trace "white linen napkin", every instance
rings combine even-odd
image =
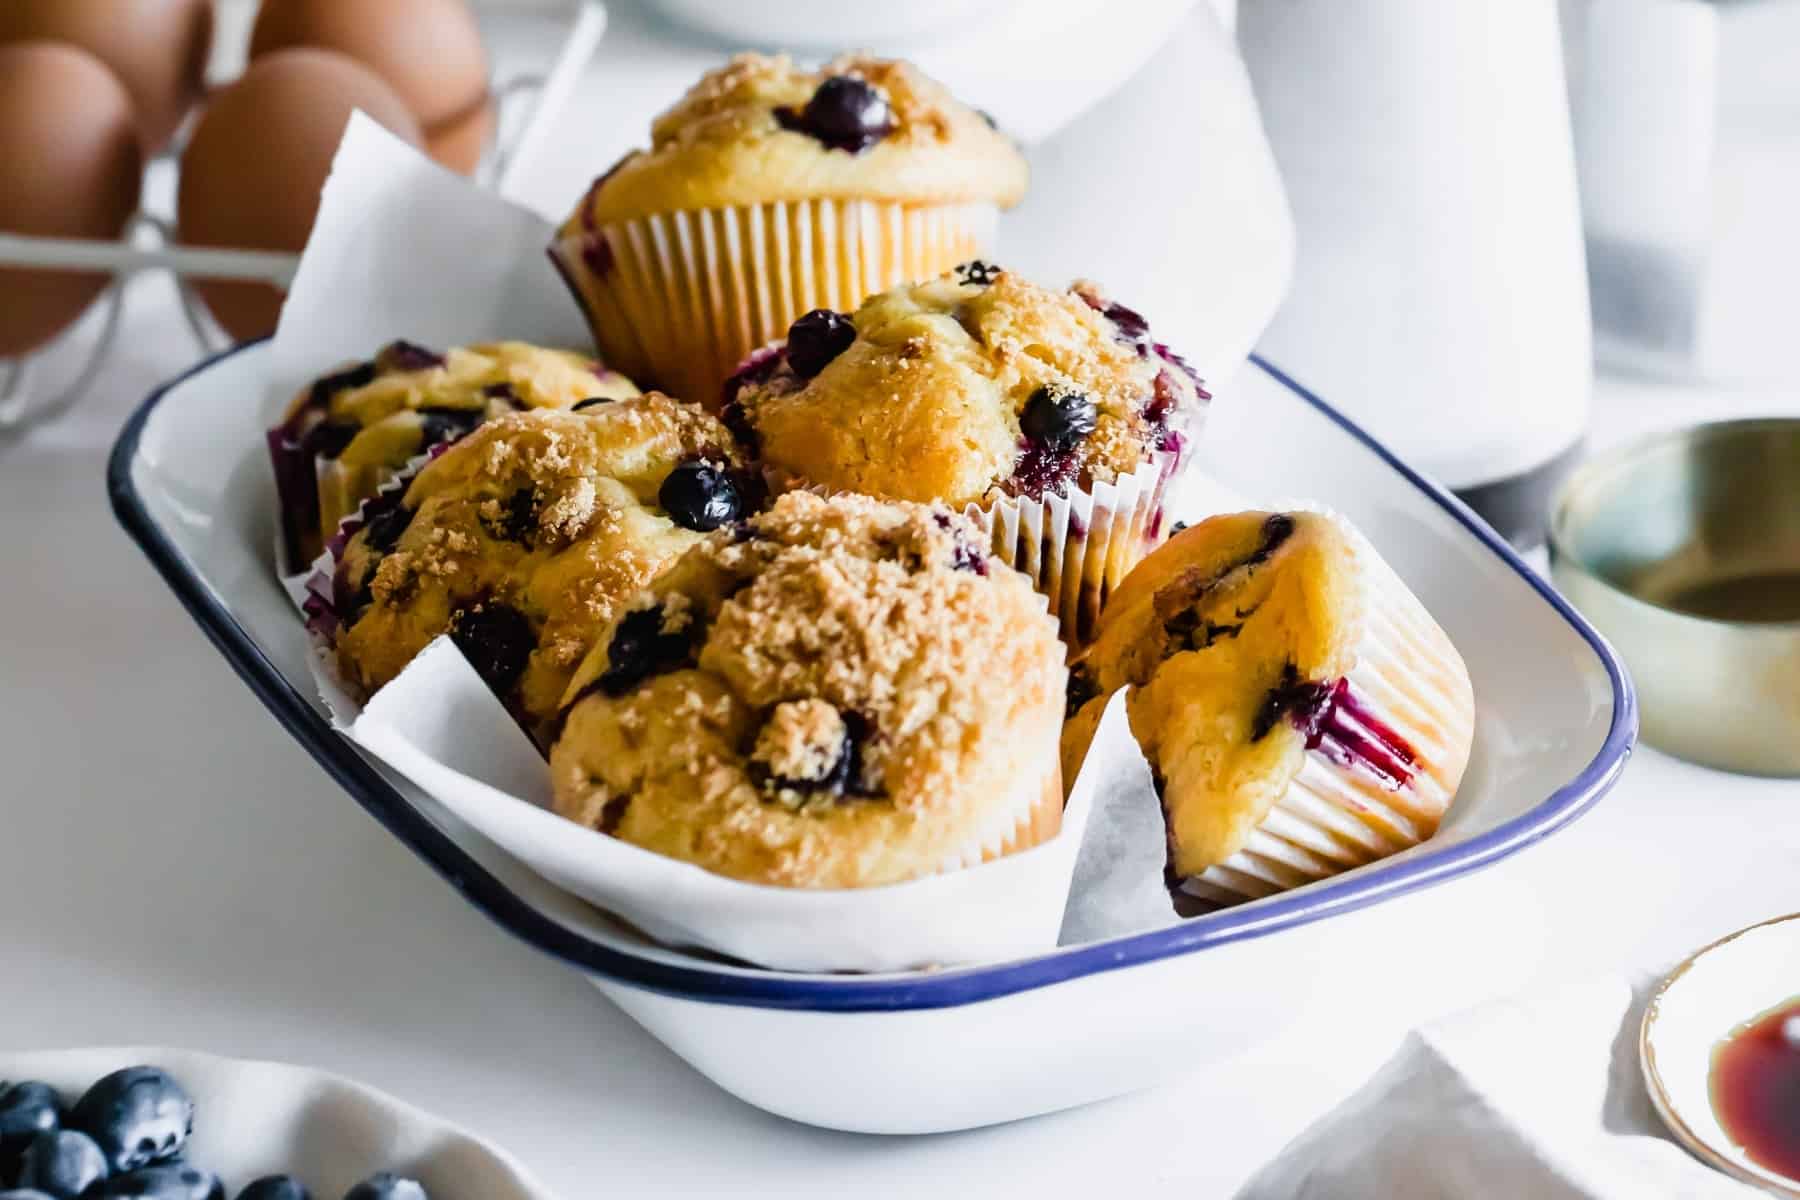
[[[1239,1192],[1237,1200],[1428,1200],[1474,1197],[1527,1197],[1537,1200],[1754,1200],[1763,1193],[1717,1172],[1691,1156],[1669,1137],[1649,1101],[1640,1071],[1637,1041],[1643,1010],[1655,977],[1606,977],[1565,984],[1470,1010],[1418,1029],[1365,1085],[1293,1141]]]

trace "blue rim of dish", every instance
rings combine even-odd
[[[758,970],[681,965],[649,959],[592,940],[549,917],[512,891],[390,785],[278,670],[152,518],[130,477],[147,420],[165,397],[189,378],[260,342],[250,342],[213,356],[154,391],[125,424],[109,458],[108,487],[115,514],[214,645],[281,724],[359,804],[489,918],[522,941],[585,972],[655,992],[710,1003],[793,1010],[843,1012],[896,1011],[961,1006],[1256,937],[1360,908],[1473,871],[1553,833],[1589,809],[1615,784],[1634,746],[1638,723],[1635,690],[1617,655],[1600,635],[1490,527],[1450,493],[1419,475],[1342,414],[1257,355],[1252,363],[1330,419],[1449,513],[1516,573],[1584,639],[1604,666],[1615,697],[1610,727],[1597,755],[1575,778],[1528,812],[1473,839],[1378,870],[1354,874],[1246,908],[1222,910],[1181,924],[1015,962],[895,976],[798,976]]]

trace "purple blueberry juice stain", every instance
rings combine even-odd
[[[1048,495],[1064,495],[1078,477],[1078,464],[1072,449],[1033,439],[1025,439],[1020,442],[1021,454],[1013,472],[1012,485],[1017,493],[1031,499],[1042,499]]]
[[[602,232],[583,232],[580,242],[580,256],[584,265],[594,278],[604,278],[612,269],[615,259],[614,252],[609,239]]]
[[[1406,739],[1376,715],[1352,689],[1347,677],[1325,682],[1302,681],[1291,663],[1285,668],[1282,681],[1269,691],[1252,727],[1253,741],[1262,739],[1284,718],[1305,736],[1307,750],[1319,750],[1340,767],[1363,769],[1375,775],[1391,791],[1408,786],[1416,773],[1418,753]]]

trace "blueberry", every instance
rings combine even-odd
[[[50,1085],[36,1081],[22,1081],[0,1086],[0,1159],[8,1159],[22,1152],[37,1134],[61,1128],[62,1110],[60,1097]]]
[[[428,1194],[419,1182],[387,1171],[374,1175],[353,1187],[345,1196],[344,1200],[429,1200]]]
[[[593,407],[603,406],[613,402],[612,397],[602,396],[596,396],[584,399],[573,405],[571,411],[581,411]]]
[[[685,662],[691,646],[687,632],[668,633],[663,630],[664,614],[660,606],[633,610],[620,619],[608,648],[608,667],[596,682],[600,690],[613,697],[621,696],[651,675],[677,666]]]
[[[89,1186],[107,1176],[108,1166],[99,1146],[87,1135],[70,1130],[39,1132],[22,1155],[17,1182],[19,1186],[44,1192],[60,1200],[76,1200]]]
[[[361,388],[372,382],[376,374],[376,363],[364,362],[336,373],[318,379],[311,386],[308,399],[308,407],[323,409],[328,407],[330,400],[339,392]]]
[[[328,459],[336,459],[362,429],[357,423],[325,420],[313,425],[301,438],[300,445],[305,452]]]
[[[860,781],[862,748],[869,734],[868,720],[859,713],[845,712],[841,714],[844,733],[837,755],[820,776],[812,778],[792,778],[774,775],[758,764],[752,764],[753,771],[768,791],[786,789],[805,794],[823,795],[839,798],[849,795],[864,795]]]
[[[847,317],[835,311],[821,308],[812,310],[798,318],[789,329],[787,341],[787,358],[791,369],[801,378],[810,378],[816,375],[847,349],[855,341],[856,329]]]
[[[409,525],[415,513],[398,501],[403,492],[397,490],[393,493],[385,494],[366,508],[364,514],[367,545],[375,551],[385,554],[393,550]]]
[[[802,110],[777,109],[776,118],[785,128],[810,135],[829,148],[857,154],[887,136],[896,126],[895,113],[881,92],[864,80],[850,76],[833,76],[823,81]]]
[[[105,1155],[110,1170],[122,1173],[178,1156],[192,1130],[195,1109],[193,1101],[179,1083],[161,1069],[150,1066],[135,1066],[110,1073],[90,1087],[71,1110],[68,1125],[91,1136]]]
[[[496,520],[484,520],[484,524],[492,535],[499,539],[516,543],[529,548],[534,542],[539,523],[539,502],[535,490],[529,487],[522,487],[512,493],[505,502],[500,517]]]
[[[414,371],[443,366],[446,360],[444,356],[433,350],[405,340],[395,340],[377,353],[375,363],[378,371]]]
[[[515,608],[503,604],[488,603],[460,613],[453,620],[451,634],[453,640],[477,672],[493,691],[503,696],[510,692],[524,671],[535,645],[535,635],[527,618]]]
[[[1100,690],[1090,673],[1083,667],[1077,666],[1070,669],[1066,685],[1065,709],[1066,715],[1072,717],[1076,712],[1090,701],[1100,695]]]
[[[1094,431],[1097,419],[1097,406],[1085,393],[1055,385],[1047,385],[1036,389],[1028,400],[1020,419],[1021,430],[1027,437],[1054,447],[1065,449],[1074,446]]]
[[[481,423],[484,415],[479,409],[429,408],[419,410],[421,425],[421,449],[457,440],[470,432]]]
[[[965,262],[955,267],[954,272],[957,281],[964,286],[976,286],[985,287],[991,285],[1005,270],[996,265],[978,259]]]
[[[146,1167],[108,1179],[96,1185],[81,1200],[206,1200],[225,1200],[224,1188],[218,1177],[209,1172],[178,1162]]]
[[[695,531],[708,532],[737,521],[745,509],[742,493],[729,472],[702,460],[694,460],[677,465],[665,479],[658,492],[658,501],[675,523]]]
[[[237,1200],[312,1200],[311,1194],[306,1187],[290,1175],[274,1175],[257,1179],[245,1187],[238,1195]]]

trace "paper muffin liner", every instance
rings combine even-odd
[[[997,821],[988,852],[971,847],[973,862],[947,861],[941,873],[903,883],[855,889],[804,889],[752,884],[711,873],[566,820],[551,810],[549,774],[535,749],[447,637],[438,639],[374,698],[340,721],[345,735],[542,878],[667,945],[698,948],[769,968],[802,971],[884,971],[1013,959],[1047,951],[1056,946],[1078,850],[1102,771],[1086,771],[1071,792],[1066,811],[1057,800],[1054,833],[1040,823],[1046,795],[1060,791],[1054,751],[1055,722],[1047,719],[1038,758],[1048,769],[1016,780],[1015,794],[994,810],[1012,823]],[[1039,839],[998,857],[987,857],[1012,839]],[[1111,719],[1123,726],[1122,702]]]
[[[574,293],[605,359],[635,378],[648,379],[675,396],[714,406],[723,382],[753,350],[785,335],[795,319],[816,307],[852,312],[866,297],[901,284],[932,277],[992,250],[999,211],[992,203],[908,205],[877,200],[822,200],[693,210],[593,225],[554,240],[549,253]]]
[[[1208,907],[1229,905],[1302,886],[1408,849],[1432,837],[1450,806],[1468,761],[1474,732],[1473,694],[1465,664],[1436,621],[1361,533],[1335,514],[1325,513],[1350,534],[1367,581],[1365,631],[1343,693],[1330,718],[1349,736],[1374,747],[1377,758],[1388,754],[1385,732],[1399,736],[1412,760],[1389,758],[1410,770],[1410,778],[1398,786],[1362,758],[1335,753],[1332,738],[1306,751],[1302,768],[1241,849],[1225,861],[1179,883],[1179,891]]]
[[[1104,602],[1131,569],[1167,534],[1163,495],[1182,458],[1176,453],[1157,452],[1134,473],[1104,484],[1037,499],[1014,497],[965,507],[964,513],[988,533],[994,555],[1028,576],[1048,600],[1051,613],[1057,617],[1064,640],[1077,648],[1090,637]]]

